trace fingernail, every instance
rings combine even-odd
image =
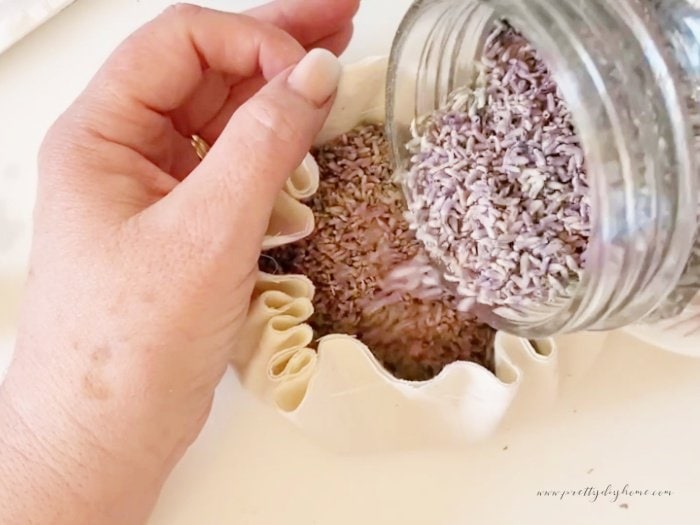
[[[337,89],[342,72],[342,67],[337,57],[332,53],[324,49],[314,49],[307,54],[297,65],[288,78],[288,83],[292,89],[312,103],[320,107],[324,105]]]

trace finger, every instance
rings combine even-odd
[[[255,95],[266,83],[265,79],[258,76],[243,81],[236,85],[235,88],[230,90],[227,100],[224,103],[213,115],[209,115],[207,121],[200,117],[197,121],[192,123],[198,125],[196,133],[206,140],[210,144],[214,144],[217,140],[227,125],[232,116],[238,108]]]
[[[204,118],[210,119],[226,102],[232,90],[231,88],[236,79],[232,79],[230,75],[226,75],[213,70],[209,70],[204,73],[202,81],[196,90],[184,104],[174,111],[170,112],[171,119],[176,129],[184,136],[188,137],[198,132],[197,123]],[[264,82],[264,78],[258,74],[258,77]]]
[[[218,138],[234,111],[258,91],[265,83],[265,79],[260,76],[242,80],[233,85],[220,75],[218,79],[206,78],[191,99],[173,113],[173,122],[180,133],[186,136],[197,134],[212,144]],[[348,46],[353,34],[353,24],[349,23],[337,32],[312,43],[308,48],[321,48],[326,49],[338,55]],[[222,100],[222,93],[225,89],[227,97]]]
[[[288,33],[307,49],[318,48],[325,48],[338,55],[344,51],[348,44],[352,35],[352,19],[359,6],[359,0],[279,0],[250,10],[246,14],[257,19],[276,26]],[[264,83],[260,77],[253,79],[243,78],[236,82],[228,82],[220,75],[216,84],[212,78],[207,78],[188,101],[173,113],[175,128],[184,135],[198,134],[211,143],[216,140],[234,111],[254,94]],[[227,88],[228,98],[221,99],[222,90]]]
[[[190,134],[196,133],[212,145],[223,131],[234,112],[264,86],[265,80],[261,77],[255,77],[238,83],[234,88],[229,90],[229,95],[225,102],[214,112],[204,110],[201,106],[196,110],[188,110],[189,117]],[[353,25],[349,24],[344,28],[332,35],[312,44],[312,48],[321,48],[329,50],[337,54],[335,50],[341,50],[346,48],[353,35]],[[206,96],[198,97],[201,101],[215,99],[216,93]],[[210,105],[209,110],[213,109]]]
[[[309,48],[322,48],[327,49],[337,55],[341,54],[348,46],[352,38],[354,30],[354,27],[352,23],[348,23],[348,24],[332,35],[327,36],[312,44]]]
[[[302,46],[281,29],[248,16],[220,12],[186,4],[178,4],[168,9],[160,16],[139,30],[123,43],[110,58],[97,78],[97,84],[108,87],[107,96],[135,102],[164,114],[179,107],[199,85],[207,69],[249,78],[260,70],[265,78],[270,79],[300,60],[304,54]]]
[[[287,178],[303,160],[329,112],[332,96],[335,92],[341,73],[340,63],[329,51],[316,50],[311,52],[289,73],[285,72],[264,87],[235,113],[217,142],[201,165],[167,197],[148,210],[159,220],[164,216],[175,220],[186,236],[201,244],[203,249],[233,251],[244,266],[256,262],[274,203]]]
[[[305,47],[309,47],[317,42],[333,35],[346,28],[359,9],[360,0],[278,0],[253,9],[246,13],[251,16],[279,27],[294,37]],[[331,49],[335,54],[340,54],[345,48],[344,47]]]
[[[178,107],[191,96],[204,78],[204,71],[210,69],[242,77],[250,77],[259,72],[263,78],[270,79],[299,61],[306,52],[292,37],[278,28],[247,16],[225,13],[187,5],[176,5],[135,33],[116,50],[82,96],[83,105],[93,109],[83,113],[95,133],[108,140],[134,149],[162,168],[173,160],[163,156],[164,133],[176,132],[167,114]]]

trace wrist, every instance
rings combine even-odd
[[[61,484],[56,472],[45,462],[35,435],[29,430],[21,417],[10,402],[8,392],[4,385],[0,385],[0,522],[9,525],[29,524],[40,523],[40,516],[35,515],[36,509],[31,507],[31,498],[43,499],[46,493],[51,492]],[[54,509],[44,508],[53,514]]]
[[[110,443],[100,443],[100,436],[112,431],[104,422],[95,420],[89,410],[79,404],[72,404],[72,414],[67,415],[60,395],[43,390],[37,383],[27,381],[14,368],[0,389],[0,523],[6,525],[39,523],[44,524],[135,524],[145,522],[165,476],[156,467],[128,454],[118,454]]]

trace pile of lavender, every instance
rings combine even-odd
[[[314,299],[315,313],[310,321],[317,337],[337,333],[354,335],[368,346],[386,369],[400,379],[425,380],[436,376],[444,366],[458,360],[473,361],[492,369],[494,331],[467,313],[457,312],[455,298],[442,290],[439,274],[422,251],[404,216],[405,204],[401,188],[392,178],[387,141],[380,126],[365,126],[352,131],[321,148],[316,154],[321,173],[319,190],[309,204],[315,213],[317,226],[314,234],[301,242],[268,252],[261,259],[261,268],[266,272],[307,275],[317,287]]]
[[[547,68],[531,45],[509,25],[502,23],[488,36],[474,85],[454,93],[448,107],[415,122],[414,139],[408,146],[412,156],[410,168],[404,181],[408,197],[408,221],[430,256],[444,271],[444,277],[457,292],[460,311],[469,311],[476,303],[515,310],[528,306],[546,304],[566,295],[580,280],[590,233],[590,200],[584,158],[569,112]]]

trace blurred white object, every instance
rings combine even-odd
[[[674,318],[647,325],[636,325],[626,329],[631,335],[647,343],[674,353],[695,357],[700,357],[700,295],[699,293],[680,315]]]
[[[67,6],[71,4],[76,0],[0,0],[0,52],[4,51],[33,30],[54,16]]]

